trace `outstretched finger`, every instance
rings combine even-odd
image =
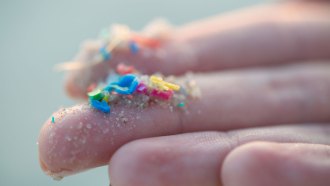
[[[40,160],[43,168],[53,174],[61,174],[66,171],[72,173],[105,164],[116,150],[124,144],[135,139],[194,131],[219,130],[226,130],[250,127],[291,123],[316,122],[330,122],[330,95],[330,65],[326,64],[285,67],[270,70],[258,69],[196,76],[196,82],[200,86],[202,94],[201,98],[187,102],[185,108],[171,108],[157,104],[143,109],[127,106],[113,106],[111,114],[105,114],[92,108],[88,105],[79,105],[71,108],[63,109],[54,114],[54,124],[49,119],[42,128],[39,139]]]
[[[201,72],[246,67],[271,65],[289,63],[306,60],[330,58],[330,8],[330,4],[325,2],[298,2],[294,1],[257,7],[226,14],[209,19],[195,22],[178,28],[172,31],[168,40],[162,44],[159,48],[144,51],[142,48],[138,54],[133,54],[127,51],[114,51],[112,59],[108,62],[98,64],[86,69],[77,70],[69,73],[66,82],[66,91],[73,97],[85,98],[88,86],[103,79],[107,76],[109,69],[113,69],[117,64],[123,62],[134,66],[143,73],[161,72],[165,74],[180,74],[190,71]],[[82,49],[78,58],[83,61],[89,61],[98,53],[101,46],[101,42],[91,42]]]

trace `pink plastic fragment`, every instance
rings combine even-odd
[[[139,93],[147,94],[147,86],[145,84],[141,83],[137,86],[136,92],[137,91]]]
[[[164,91],[160,91],[155,89],[153,89],[151,93],[151,95],[165,100],[169,100],[172,96],[173,95],[173,91],[171,90]]]
[[[117,67],[117,69],[116,69],[118,73],[118,74],[123,75],[132,73],[137,70],[133,67],[135,66],[129,65],[130,66],[123,64],[118,64]]]

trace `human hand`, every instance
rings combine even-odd
[[[326,3],[293,2],[255,8],[192,24],[177,29],[168,44],[162,49],[168,53],[167,58],[159,58],[155,56],[130,56],[124,53],[113,57],[114,64],[124,59],[132,59],[139,69],[147,73],[161,70],[167,74],[181,74],[189,70],[205,73],[194,76],[202,92],[202,98],[193,101],[187,106],[188,114],[179,111],[171,112],[156,106],[147,108],[137,113],[134,109],[116,108],[117,112],[105,115],[85,105],[80,105],[57,112],[54,116],[64,118],[53,125],[48,120],[41,130],[39,141],[40,161],[43,169],[57,175],[68,174],[107,164],[110,159],[109,173],[113,185],[229,185],[329,185],[329,178],[330,108],[330,20],[330,5]],[[69,76],[66,86],[72,96],[83,97],[87,87],[77,85],[76,81],[83,78],[84,73],[79,71]],[[99,79],[105,72],[102,64],[92,69],[92,77],[86,80],[86,85]],[[189,46],[192,52],[177,51],[180,45]],[[122,122],[119,114],[124,111],[127,122]],[[211,71],[237,68],[238,69],[218,72]]]

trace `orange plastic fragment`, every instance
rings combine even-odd
[[[160,47],[160,41],[156,39],[150,38],[145,37],[137,35],[133,35],[131,39],[140,45],[145,46],[151,48],[156,48]]]

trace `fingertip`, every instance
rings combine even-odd
[[[115,151],[124,144],[135,139],[161,135],[169,135],[178,131],[178,118],[173,116],[172,112],[161,107],[155,106],[151,109],[138,110],[135,108],[116,106],[110,114],[106,114],[97,110],[92,108],[89,104],[83,104],[68,108],[63,108],[53,114],[45,123],[41,129],[38,142],[39,146],[39,158],[42,169],[49,175],[55,177],[62,177],[107,164]]]
[[[39,157],[40,166],[45,173],[55,178],[63,177],[83,171],[90,168],[102,165],[106,162],[108,157],[106,153],[101,153],[99,149],[103,148],[100,137],[107,141],[107,138],[101,135],[102,134],[100,127],[98,127],[96,123],[89,123],[89,119],[93,113],[90,113],[90,108],[86,105],[84,106],[80,105],[67,109],[61,109],[46,121],[41,129],[38,141]],[[112,148],[108,144],[107,149]],[[112,152],[109,149],[109,154]],[[104,128],[108,126],[103,126]]]
[[[271,159],[271,154],[272,150],[268,143],[258,142],[253,142],[238,147],[236,148],[228,154],[223,163],[221,174],[222,181],[224,185],[233,186],[237,186],[243,183],[247,186],[260,186],[264,183],[259,183],[266,178],[265,177],[264,173],[266,166],[267,168],[268,159]],[[270,186],[270,183],[265,184]]]
[[[278,186],[276,185],[289,186],[328,185],[329,181],[327,173],[330,169],[329,163],[326,163],[330,150],[328,146],[324,145],[298,144],[284,144],[265,142],[253,142],[241,146],[232,151],[225,159],[222,169],[222,180],[224,185],[229,186],[236,186],[240,185],[253,186],[262,186],[266,185],[271,186]]]
[[[64,130],[60,129],[57,125],[56,127],[55,124],[61,124],[60,122],[55,120],[55,122],[56,123],[52,123],[51,119],[48,119],[43,125],[40,131],[39,139],[38,140],[39,160],[40,166],[43,171],[48,175],[54,178],[57,177],[64,177],[63,173],[69,170],[69,168],[65,166],[63,166],[63,162],[59,161],[59,159],[64,159],[65,154],[64,149],[66,145],[67,144],[63,144],[63,142],[62,138]]]

